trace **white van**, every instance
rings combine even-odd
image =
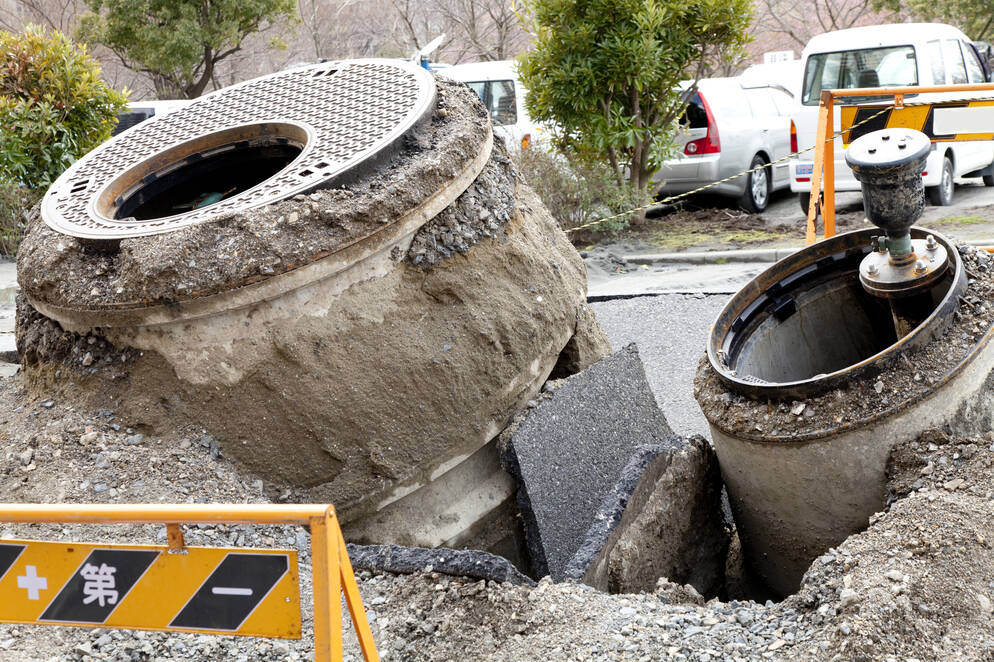
[[[799,107],[792,116],[792,152],[813,146],[817,129],[818,107],[821,90],[926,85],[949,85],[986,82],[989,76],[974,46],[960,30],[944,24],[894,24],[854,28],[826,33],[812,38],[803,51],[804,72]],[[933,145],[922,176],[932,204],[947,205],[952,202],[955,178],[982,176],[987,186],[994,186],[994,141],[942,142]],[[800,194],[800,205],[806,214],[810,197],[814,152],[810,151],[790,162],[791,190]],[[835,191],[859,191],[860,185],[847,165],[840,138],[835,138]],[[906,94],[906,102],[949,100],[967,97],[991,97],[994,93]],[[844,103],[887,104],[893,97],[847,98]],[[835,107],[833,133],[840,130],[841,111]],[[885,116],[878,119],[879,127],[868,125],[866,129],[883,128]]]
[[[540,137],[536,134],[542,129],[529,118],[524,102],[526,90],[522,85],[517,74],[517,63],[512,60],[462,64],[447,67],[438,71],[439,75],[465,83],[477,93],[490,113],[492,123],[496,134],[504,136],[510,149],[525,148]]]

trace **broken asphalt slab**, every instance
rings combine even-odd
[[[518,502],[525,524],[527,545],[535,577],[549,575],[558,582],[565,578],[567,565],[581,546],[605,499],[617,482],[633,454],[641,446],[673,447],[678,443],[652,393],[636,346],[632,344],[577,374],[564,379],[532,409],[525,412],[499,437],[504,466],[518,481]]]

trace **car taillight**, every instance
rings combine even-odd
[[[527,149],[530,147],[531,139],[530,134],[525,134],[521,140],[521,149]]]
[[[703,94],[699,92],[698,95],[706,113],[707,123],[707,132],[705,137],[688,142],[685,147],[684,153],[688,155],[719,153],[721,149],[719,133],[713,114]]]
[[[799,151],[798,146],[797,131],[796,126],[793,120],[791,120],[790,125],[790,153],[796,153]]]

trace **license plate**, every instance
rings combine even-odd
[[[800,164],[796,166],[796,176],[809,176],[813,174],[813,164]]]

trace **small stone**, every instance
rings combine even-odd
[[[806,406],[806,404],[802,402],[797,402],[791,409],[791,414],[796,415],[794,416],[799,416],[803,414]]]
[[[18,454],[17,457],[19,461],[22,466],[26,466],[30,464],[34,456],[34,449],[28,447],[26,450]]]
[[[771,651],[775,651],[783,647],[787,642],[782,639],[778,639],[768,646],[767,650]]]
[[[964,479],[960,478],[956,478],[947,482],[943,484],[944,489],[950,491],[954,491],[960,487],[965,483]]]
[[[875,393],[881,394],[884,389],[884,385],[883,381],[879,380],[874,384],[873,388],[877,392]]]
[[[144,435],[140,433],[132,435],[125,438],[124,443],[127,445],[138,445],[144,442]]]
[[[80,445],[88,445],[95,442],[98,438],[99,434],[95,431],[87,432],[80,436],[79,441]]]
[[[735,612],[735,618],[738,623],[744,626],[748,626],[752,624],[754,620],[753,614],[746,610],[739,610]]]
[[[891,569],[885,573],[885,577],[893,581],[898,582],[903,580],[904,576],[899,570],[895,569]]]
[[[40,406],[44,408],[49,409],[53,407],[55,403],[53,399],[47,399],[40,403]]]
[[[85,368],[93,364],[94,360],[93,356],[91,352],[87,352],[81,361],[81,363]]]
[[[192,444],[193,443],[189,440],[185,439],[181,441],[179,445],[180,449],[185,450],[191,448]]]
[[[984,594],[977,594],[977,599],[983,613],[988,614],[992,613],[994,610],[994,605],[992,605],[992,601]]]
[[[624,617],[633,617],[636,613],[636,609],[629,607],[624,607],[619,610],[620,615]]]
[[[840,593],[840,603],[842,608],[848,607],[858,602],[858,595],[856,591],[849,588],[845,588]]]

